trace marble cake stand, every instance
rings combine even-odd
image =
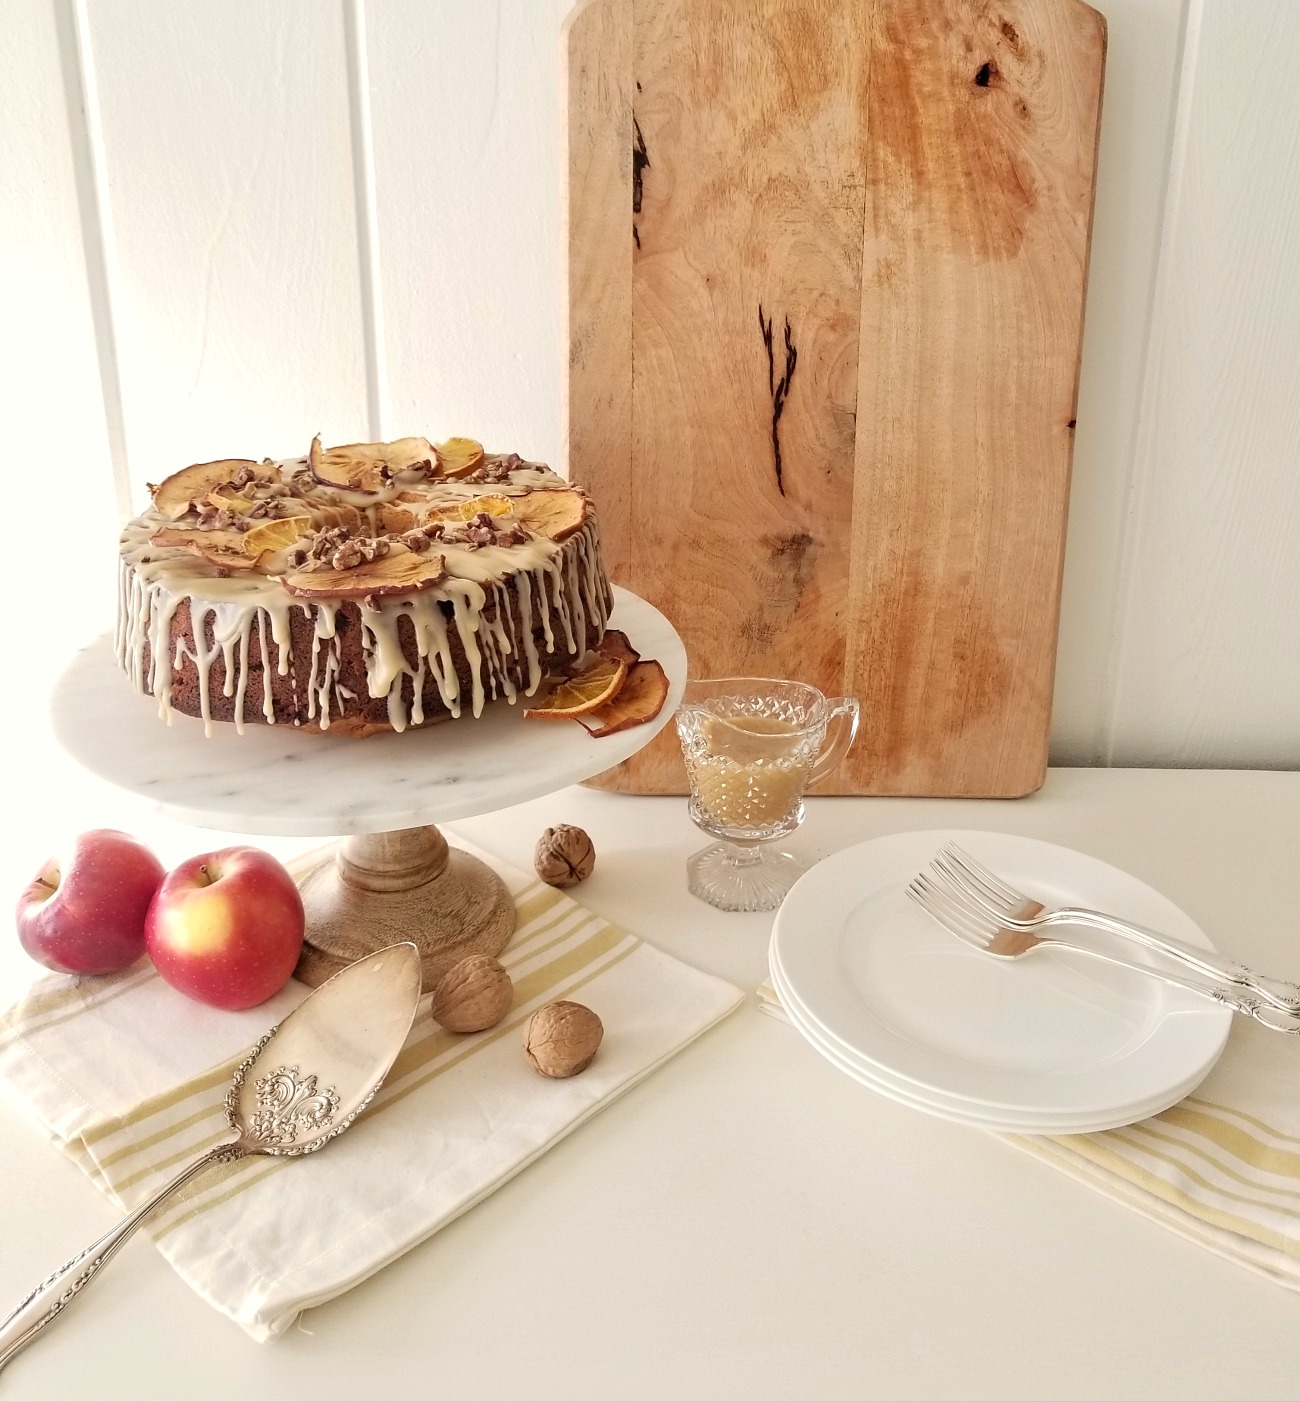
[[[635,754],[669,722],[680,701],[687,668],[684,645],[666,618],[641,598],[617,587],[611,627],[623,629],[643,656],[660,660],[670,681],[669,697],[655,721],[596,741],[576,722],[525,721],[520,705],[489,704],[481,717],[356,741],[252,723],[241,735],[222,723],[206,738],[200,721],[177,714],[169,727],[159,720],[153,698],[133,694],[116,663],[111,636],[104,635],[78,653],[51,697],[54,732],[66,751],[91,772],[154,803],[165,815],[200,827],[266,835],[342,837],[338,847],[301,881],[309,935],[296,976],[313,986],[370,951],[400,939],[413,939],[421,950],[426,989],[453,963],[471,953],[499,953],[514,931],[514,906],[504,884],[484,863],[449,846],[434,823],[493,812],[587,779]]]

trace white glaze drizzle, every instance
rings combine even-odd
[[[434,548],[446,558],[448,577],[433,587],[413,594],[358,602],[369,696],[386,699],[390,724],[399,731],[424,721],[423,687],[430,677],[450,714],[459,716],[466,701],[477,718],[488,700],[534,694],[546,669],[533,631],[540,625],[547,654],[553,654],[560,640],[570,656],[582,645],[589,621],[603,629],[612,605],[593,514],[564,546],[540,536],[510,547],[492,545],[473,550],[440,541]],[[265,721],[276,721],[271,682],[272,649],[279,676],[290,675],[292,659],[290,610],[301,609],[312,629],[311,669],[304,688],[308,721],[325,730],[353,696],[338,678],[342,652],[336,626],[342,599],[293,599],[274,578],[255,572],[225,574],[183,549],[152,544],[150,538],[166,522],[152,510],[130,522],[123,533],[116,644],[118,660],[136,688],[157,698],[160,715],[171,722],[173,684],[188,662],[197,674],[200,711],[207,733],[211,734],[211,671],[216,658],[223,660],[223,695],[234,700],[235,729],[242,731],[246,717],[252,633],[256,630],[263,670],[261,711]],[[437,483],[425,492],[435,503],[450,503],[489,493],[513,496],[566,485],[550,471],[529,464],[498,484]],[[470,696],[462,697],[450,643],[453,628],[469,664]],[[193,647],[171,632],[176,610],[188,600]],[[416,663],[408,662],[402,646],[402,618],[407,619],[415,641]],[[513,583],[522,627],[516,631],[506,581]],[[301,706],[301,677],[290,677],[295,704]],[[375,500],[361,503],[373,517]],[[300,463],[280,464],[286,475]],[[403,695],[408,677],[412,700]]]

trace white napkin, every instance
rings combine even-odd
[[[582,908],[562,893],[470,847],[502,876],[516,901],[519,924],[502,960],[515,980],[516,1004],[498,1027],[472,1036],[451,1035],[432,1024],[423,998],[412,1033],[373,1105],[344,1136],[303,1159],[255,1157],[210,1170],[172,1199],[146,1226],[164,1256],[201,1296],[260,1340],[283,1331],[301,1311],[345,1292],[468,1209],[734,1009],[744,996],[729,984],[674,960]],[[46,1133],[123,1209],[133,1208],[199,1154],[229,1135],[221,1106],[231,1073],[253,1042],[310,991],[295,982],[262,1006],[235,1014],[204,1007],[173,991],[144,962],[114,977],[48,977],[0,1018],[0,1076]],[[590,1068],[569,1080],[547,1080],[531,1070],[521,1050],[520,1026],[537,1006],[569,996],[594,1008],[606,1026],[602,1047]],[[85,1243],[69,1241],[67,1256]]]
[[[1288,1288],[1300,1291],[1300,1095],[1293,1047],[1275,1033],[1238,1019],[1222,1057],[1195,1093],[1162,1114],[1122,1128],[1097,1133],[1061,1136],[998,1135],[1009,1143],[1193,1241]],[[757,990],[761,1009],[788,1022],[770,983]]]

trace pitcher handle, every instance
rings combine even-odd
[[[860,718],[860,709],[858,699],[851,697],[827,698],[828,713],[828,731],[838,718],[840,723],[834,737],[819,756],[809,776],[808,787],[814,786],[829,776],[843,759],[856,737]]]

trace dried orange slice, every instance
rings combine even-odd
[[[581,717],[580,722],[593,737],[599,738],[654,720],[663,708],[669,689],[668,680],[659,663],[653,660],[637,662],[629,671],[626,681],[613,699]]]
[[[484,461],[484,449],[482,444],[473,439],[462,437],[453,437],[434,446],[441,476],[454,478],[463,476],[477,469]]]
[[[628,669],[625,662],[599,657],[593,664],[577,675],[563,680],[533,706],[524,711],[525,718],[548,719],[565,719],[576,718],[591,713],[617,696],[628,675]]]
[[[251,528],[242,535],[243,551],[255,559],[265,551],[276,551],[291,545],[300,537],[312,529],[312,519],[307,516],[269,519]]]
[[[501,517],[512,513],[514,505],[511,499],[498,495],[482,495],[452,504],[433,508],[425,513],[425,521],[472,521],[479,513],[486,513],[494,517]]]

